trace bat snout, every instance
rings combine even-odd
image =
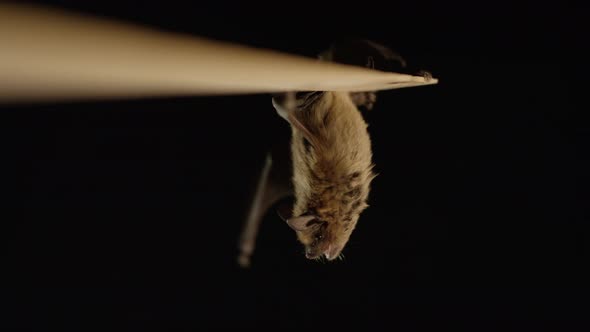
[[[342,247],[337,245],[329,245],[327,249],[323,253],[326,258],[326,259],[331,260],[338,258],[342,250]]]
[[[341,250],[342,249],[338,247],[333,245],[329,245],[325,250],[321,250],[316,248],[306,248],[305,255],[307,259],[317,259],[323,256],[324,257],[328,260],[332,260],[337,259],[340,254]]]
[[[307,259],[316,259],[322,256],[322,253],[320,253],[317,251],[309,248],[305,250],[305,255]]]

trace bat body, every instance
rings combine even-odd
[[[370,182],[374,179],[370,136],[367,131],[367,125],[349,93],[339,92],[310,92],[297,94],[294,105],[288,105],[288,100],[275,97],[272,102],[278,113],[290,123],[292,128],[291,151],[293,172],[292,181],[295,197],[295,203],[289,216],[285,216],[287,223],[296,233],[299,240],[305,247],[305,256],[310,259],[324,257],[329,260],[337,259],[355,227],[361,213],[367,206]]]
[[[354,100],[361,100],[367,103],[375,101],[372,93],[360,98],[355,94],[340,92],[300,92],[289,98],[289,94],[275,95],[272,102],[279,116],[288,121],[291,126],[292,135],[290,144],[279,145],[268,154],[261,172],[239,244],[240,254],[237,260],[242,267],[250,266],[250,258],[253,253],[257,234],[261,221],[271,208],[277,204],[278,214],[296,233],[299,240],[305,247],[305,257],[312,259],[323,257],[332,260],[338,257],[352,233],[362,211],[366,208],[370,182],[373,178],[371,144],[366,124]]]
[[[371,142],[367,126],[358,107],[371,110],[376,100],[376,92],[352,93],[328,91],[311,91],[273,95],[272,103],[279,115],[290,123],[292,133],[289,159],[276,150],[269,155],[260,179],[240,244],[240,265],[247,266],[253,250],[257,230],[262,218],[273,205],[288,196],[294,196],[294,203],[289,206],[279,206],[279,214],[296,233],[298,240],[304,245],[306,258],[315,259],[323,257],[331,261],[339,257],[358,221],[361,213],[367,206],[371,180],[376,176],[373,172]],[[333,43],[330,48],[319,55],[320,61],[332,61],[374,68],[393,61],[400,68],[406,67],[406,61],[394,52],[374,42],[358,41]]]

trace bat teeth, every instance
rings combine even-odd
[[[331,248],[331,245],[329,245],[327,249],[324,253],[324,254],[326,258],[326,259],[330,260],[331,258],[330,252]]]

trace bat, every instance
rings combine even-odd
[[[281,205],[278,209],[278,214],[296,234],[299,241],[303,245],[307,259],[326,259],[330,261],[339,258],[355,227],[363,210],[367,208],[371,182],[376,176],[373,172],[371,142],[367,126],[358,107],[371,110],[376,100],[376,92],[303,91],[272,95],[272,103],[278,115],[287,121],[291,128],[290,166],[284,154],[281,159],[269,154],[261,174],[256,191],[239,245],[239,263],[243,266],[249,266],[258,228],[262,219],[273,205],[289,196],[293,197],[292,206]],[[375,59],[399,62],[399,66],[406,67],[405,60],[396,53],[381,45],[371,41],[355,41],[348,43],[335,43],[326,51],[320,53],[319,59],[323,61],[359,62],[358,54],[345,50],[364,50],[359,45],[367,47],[373,53],[365,51],[365,57],[361,58],[363,65],[374,69]],[[291,168],[291,175],[287,176],[286,166]],[[425,79],[429,79],[429,74],[424,74]],[[276,166],[274,160],[281,160]]]

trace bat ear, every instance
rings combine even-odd
[[[284,201],[279,204],[277,208],[277,212],[280,217],[283,221],[288,221],[291,217],[292,219],[292,210],[293,206],[292,202],[288,201]]]
[[[286,221],[289,226],[294,230],[299,231],[305,231],[309,228],[308,223],[316,218],[315,216],[311,215],[305,215],[303,216],[302,216],[291,218]]]

